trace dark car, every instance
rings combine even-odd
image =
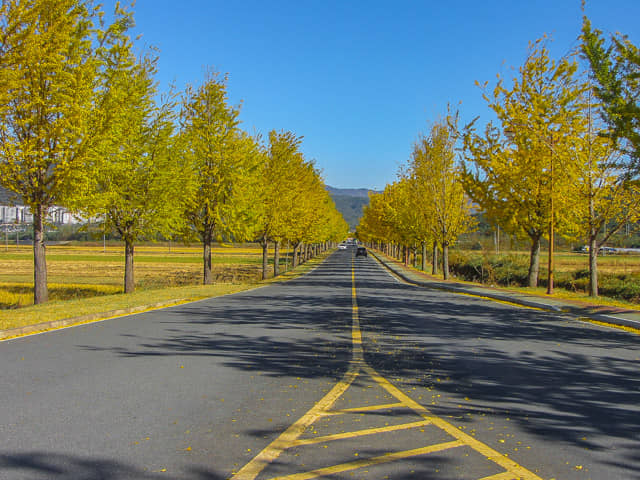
[[[356,257],[359,256],[367,256],[367,251],[365,247],[359,246],[356,251]]]

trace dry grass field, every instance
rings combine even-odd
[[[453,274],[460,279],[488,284],[515,287],[525,287],[529,260],[528,252],[518,251],[502,252],[498,254],[469,250],[453,250],[450,261]],[[621,301],[633,305],[640,303],[640,254],[609,254],[598,256],[598,274],[599,292],[602,298],[597,303],[608,300]],[[554,279],[556,296],[568,295],[572,297],[583,297],[591,302],[595,299],[587,298],[589,279],[588,254],[560,251],[554,255]],[[539,285],[546,288],[531,289],[532,294],[546,291],[548,257],[544,251],[540,259]]]
[[[65,300],[100,295],[108,295],[122,292],[124,273],[124,248],[117,245],[106,246],[69,244],[47,247],[48,282],[51,300]],[[198,246],[193,247],[158,245],[136,247],[134,261],[136,290],[147,290],[192,285],[198,285],[202,278],[202,249]],[[31,246],[8,245],[0,249],[0,309],[14,308],[32,304],[33,256]],[[255,283],[261,276],[262,251],[259,247],[241,246],[214,247],[212,259],[214,283],[239,284]]]
[[[281,268],[282,275],[266,282],[261,281],[262,250],[256,246],[228,246],[215,248],[213,254],[213,270],[215,281],[214,285],[202,285],[202,253],[199,247],[171,247],[157,245],[137,247],[135,257],[136,292],[123,295],[124,257],[120,246],[99,247],[92,245],[47,246],[50,302],[33,306],[32,281],[33,262],[31,248],[14,246],[0,250],[0,331],[57,320],[81,317],[89,315],[110,316],[110,312],[137,309],[151,305],[185,302],[233,293],[301,275],[322,261],[324,255],[309,261],[294,270],[285,271],[287,264],[286,252],[282,251]],[[271,261],[273,252],[269,251]]]
[[[640,274],[640,255],[624,254],[615,254],[611,255],[600,255],[598,258],[598,271],[603,274],[607,273],[612,274]],[[563,272],[574,272],[580,270],[588,270],[588,255],[580,253],[559,253],[554,258],[556,271]],[[541,266],[546,269],[548,257],[543,255]]]

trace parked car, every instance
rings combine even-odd
[[[356,252],[356,257],[361,256],[367,256],[367,251],[365,247],[361,246],[358,246]]]

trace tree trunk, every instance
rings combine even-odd
[[[592,297],[598,297],[598,280],[597,259],[598,251],[597,238],[594,234],[589,240],[589,274],[590,272],[589,281],[589,295]]]
[[[294,269],[298,266],[299,260],[299,244],[295,244],[293,249],[293,253],[292,268]]]
[[[127,236],[124,237],[125,243],[125,265],[124,288],[124,293],[133,293],[135,289],[134,268],[134,245],[133,240]]]
[[[212,233],[208,230],[203,236],[203,284],[208,285],[212,284],[212,253],[211,249],[212,239]]]
[[[448,251],[449,253],[448,246],[448,242],[444,242],[442,247],[443,251],[443,276],[444,280],[448,280],[449,278],[449,264]]]
[[[532,242],[531,246],[530,257],[530,262],[528,274],[528,286],[533,288],[537,286],[538,282],[539,268],[540,257],[541,241],[541,237],[542,236],[538,235],[530,238]]]
[[[277,277],[279,274],[280,249],[280,241],[276,241],[274,247],[274,277]]]
[[[44,303],[48,301],[47,272],[44,232],[44,216],[45,210],[42,205],[38,205],[35,209],[33,217],[34,239],[33,247],[34,253],[34,304]]]
[[[266,238],[263,238],[261,242],[262,248],[262,280],[266,280],[268,277],[268,242]]]
[[[422,245],[422,250],[421,269],[422,271],[426,271],[426,253],[427,251],[426,242],[422,242],[421,247]]]
[[[598,297],[598,278],[597,263],[598,247],[597,238],[598,232],[596,228],[595,229],[591,223],[589,234],[589,296],[594,297]],[[596,215],[595,208],[595,202],[593,197],[590,197],[589,206],[589,214],[591,220],[595,219]]]
[[[437,275],[438,271],[438,246],[437,241],[434,240],[433,244],[432,253],[432,273],[433,275]]]
[[[285,271],[286,273],[289,269],[289,259],[290,249],[290,245],[289,241],[287,241],[287,245],[285,257]]]

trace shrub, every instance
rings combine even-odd
[[[604,296],[621,299],[629,302],[640,303],[640,275],[626,274],[614,275],[616,274],[610,274],[606,275],[601,275],[599,279],[599,293]]]
[[[450,265],[451,273],[461,279],[468,281],[494,285],[526,287],[528,283],[528,255],[490,255],[469,251],[454,251],[450,256]],[[598,279],[600,295],[619,300],[640,303],[640,274],[601,274]],[[587,293],[589,289],[589,280],[590,274],[588,269],[583,268],[573,271],[555,271],[554,286],[573,292]],[[543,287],[547,285],[547,277],[541,277],[538,284]],[[542,268],[541,275],[547,273]]]
[[[528,272],[528,260],[527,256],[513,255],[499,256],[501,255],[466,254],[462,252],[455,252],[450,259],[450,267],[451,271],[454,275],[467,281],[507,286],[523,286],[527,285]]]

